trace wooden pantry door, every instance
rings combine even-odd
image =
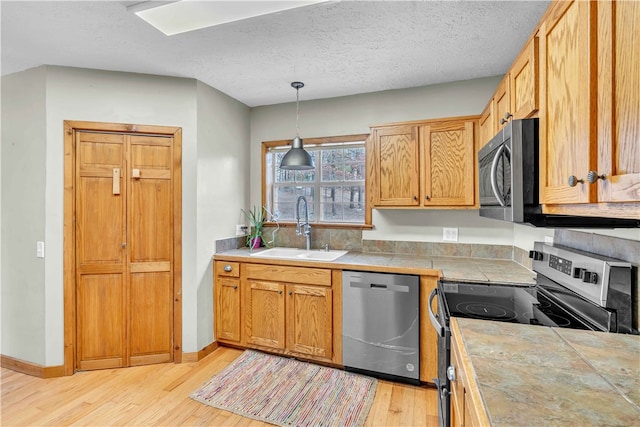
[[[174,139],[170,136],[78,131],[75,135],[76,162],[75,199],[77,345],[76,368],[82,370],[108,368],[168,362],[173,361],[174,337],[174,179]]]

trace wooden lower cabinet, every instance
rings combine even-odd
[[[308,268],[216,261],[214,283],[215,331],[216,339],[220,342],[284,354],[299,355],[306,358],[336,363],[341,362],[341,355],[334,354],[334,324],[341,324],[334,309],[334,286],[339,287],[341,283],[333,283],[331,269]]]
[[[450,366],[448,372],[450,382],[451,396],[450,407],[451,427],[487,426],[491,424],[480,396],[466,352],[455,319],[451,319],[451,341]]]
[[[223,261],[215,260],[214,267],[215,338],[220,343],[294,356],[338,365],[342,365],[342,271],[325,268],[298,267]],[[437,284],[438,276],[420,276],[420,287],[421,330],[420,335],[420,381],[432,383],[437,376],[437,336],[429,321],[427,308],[429,295]]]

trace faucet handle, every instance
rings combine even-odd
[[[329,243],[325,243],[323,246],[324,249],[327,253],[330,250],[329,247],[330,246]]]

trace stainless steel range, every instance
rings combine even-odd
[[[449,426],[450,405],[449,400],[450,380],[446,377],[449,364],[450,338],[449,317],[462,317],[554,327],[581,329],[617,333],[639,333],[633,329],[632,278],[632,268],[630,263],[557,245],[553,246],[537,242],[529,255],[532,260],[533,270],[537,272],[536,285],[496,284],[444,281],[440,282],[429,298],[430,319],[439,336],[438,343],[438,377],[435,382],[439,390],[439,416],[441,426]],[[431,312],[431,301],[438,297],[438,313]]]

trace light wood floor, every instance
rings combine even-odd
[[[223,426],[268,426],[269,424],[252,420],[196,402],[188,397],[190,393],[240,355],[242,351],[228,348],[220,348],[198,363],[168,364],[85,372],[79,372],[72,376],[48,379],[40,379],[2,368],[0,384],[1,392],[1,407],[0,426],[64,426],[71,425],[94,426],[167,426],[190,425]],[[380,380],[373,405],[365,426],[437,426],[437,398],[435,389],[408,385]]]

